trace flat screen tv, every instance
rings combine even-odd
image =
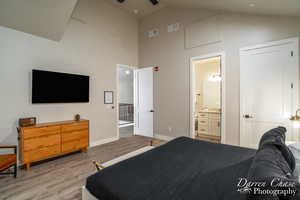
[[[89,76],[71,74],[54,72],[38,70],[32,70],[32,104],[43,103],[70,103],[89,102]]]

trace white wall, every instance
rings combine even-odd
[[[191,57],[200,56],[224,51],[226,54],[226,95],[225,99],[226,103],[226,143],[230,144],[239,145],[239,121],[240,117],[239,102],[239,75],[240,71],[239,56],[239,49],[245,47],[266,42],[279,40],[287,38],[296,37],[300,35],[300,18],[292,17],[260,16],[241,14],[236,13],[218,12],[201,9],[189,9],[165,8],[144,18],[140,21],[139,32],[139,66],[160,66],[161,70],[154,75],[155,91],[155,99],[154,104],[156,112],[154,114],[154,130],[156,134],[172,137],[185,136],[189,136],[189,85],[190,78],[189,75],[189,62]],[[190,41],[186,34],[185,29],[198,23],[199,27],[195,31],[205,30],[202,35],[209,34],[214,31],[218,31],[217,35],[211,38],[206,35],[207,41],[203,41],[203,38],[195,38],[198,34],[192,34],[192,41]],[[179,32],[167,33],[167,25],[179,22],[181,26]],[[148,38],[146,32],[154,28],[158,28],[160,33],[158,37]],[[213,26],[206,22],[212,22],[215,16],[215,25]],[[171,133],[168,127],[172,127]]]
[[[122,63],[134,66],[137,66],[138,58],[138,23],[136,19],[122,10],[106,3],[102,0],[80,0],[73,14],[73,16],[83,21],[71,20],[61,41],[57,42],[52,41],[6,28],[0,27],[0,116],[0,143],[8,144],[17,143],[17,133],[16,128],[18,119],[22,117],[29,117],[33,116],[37,117],[38,122],[48,122],[73,119],[74,115],[78,112],[84,118],[90,120],[90,139],[91,143],[104,139],[117,136],[117,116],[116,109],[112,109],[103,104],[103,94],[104,90],[116,90],[116,67],[117,63]],[[90,76],[90,103],[64,104],[48,104],[32,105],[30,101],[31,91],[31,70],[34,68],[54,71],[83,74]]]
[[[58,0],[60,1],[46,0],[41,1],[37,0],[28,0],[24,1],[16,0],[2,0],[0,3],[0,25],[6,27],[21,31],[53,40],[59,41],[63,35],[66,27],[68,23],[69,19],[72,14],[74,8],[79,0]]]

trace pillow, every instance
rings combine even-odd
[[[282,191],[288,189],[295,191],[298,191],[295,180],[292,175],[295,168],[295,159],[292,153],[289,148],[285,144],[285,135],[286,129],[283,127],[279,127],[269,131],[262,136],[260,143],[259,148],[254,158],[249,170],[247,179],[251,182],[256,183],[266,183],[258,189],[257,186],[252,186],[249,194],[247,199],[264,200],[270,199],[275,200],[297,199],[299,198],[291,194],[290,196],[263,194],[256,194],[253,192],[257,189],[266,190],[275,192],[277,190]],[[273,187],[271,183],[275,180],[279,180],[285,183],[291,183],[292,187]]]
[[[247,200],[293,200],[298,198],[292,195],[285,196],[281,195],[272,195],[269,193],[266,194],[262,193],[255,193],[253,192],[259,190],[262,191],[273,191],[280,190],[278,191],[290,190],[294,190],[299,191],[293,187],[285,188],[287,187],[272,187],[273,180],[277,180],[279,182],[288,183],[292,183],[296,182],[291,178],[292,171],[289,165],[286,161],[282,154],[275,145],[268,145],[258,150],[258,151],[254,158],[249,171],[247,180],[252,183],[266,183],[262,186],[250,186],[251,190],[247,197]]]
[[[285,127],[277,127],[279,128],[275,128],[265,133],[262,137],[259,144],[259,149],[265,148],[263,147],[271,145],[277,147],[278,149],[282,154],[286,161],[289,165],[292,171],[294,171],[295,167],[295,159],[290,149],[286,146],[285,141],[286,135],[285,137],[286,129]]]
[[[289,145],[289,148],[293,154],[295,158],[296,165],[294,173],[294,176],[298,178],[298,182],[300,183],[300,143],[297,143]]]
[[[268,143],[272,143],[281,144],[285,142],[285,138],[286,138],[285,134],[287,130],[286,129],[285,127],[279,127],[272,129],[265,133],[262,137],[259,144],[259,148],[260,148],[264,145]]]

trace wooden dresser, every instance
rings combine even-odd
[[[89,120],[81,120],[79,121],[68,121],[48,123],[38,124],[34,126],[24,127],[20,128],[20,144],[21,162],[25,165],[27,170],[30,168],[30,163],[43,160],[50,158],[68,153],[77,151],[81,150],[86,151],[89,146]]]

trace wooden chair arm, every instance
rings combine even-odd
[[[17,148],[17,146],[16,145],[12,145],[2,146],[0,144],[0,149],[9,148]]]
[[[101,163],[97,161],[93,161],[93,163],[95,166],[97,170],[98,171],[103,170],[101,169],[107,168],[101,164]]]

